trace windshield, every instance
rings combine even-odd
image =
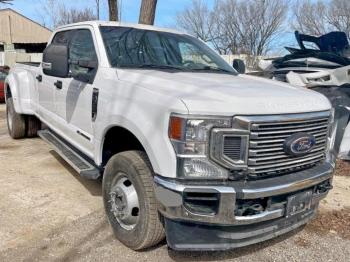
[[[229,65],[217,54],[204,43],[193,37],[186,35],[182,35],[171,33],[131,28],[127,27],[116,27],[104,26],[100,28],[110,62],[113,67],[151,68],[169,69],[185,71],[204,71],[223,72],[235,74],[235,70]]]

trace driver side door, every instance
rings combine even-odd
[[[69,66],[70,78],[62,79],[62,89],[55,89],[55,110],[57,115],[61,118],[63,125],[61,125],[62,133],[68,135],[70,139],[78,144],[87,155],[91,155],[93,151],[94,120],[92,115],[93,105],[92,100],[98,90],[94,86],[94,79],[97,71],[98,61],[92,32],[88,29],[75,29],[70,31],[69,52]],[[87,63],[96,65],[92,68],[86,66]]]

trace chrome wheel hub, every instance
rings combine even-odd
[[[110,194],[111,211],[114,215],[120,226],[126,230],[131,230],[135,227],[138,222],[139,216],[139,202],[137,193],[135,188],[131,182],[124,173],[119,173],[116,177],[117,179],[113,182]]]

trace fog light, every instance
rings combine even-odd
[[[188,211],[192,213],[206,215],[214,215],[218,212],[220,194],[217,192],[197,192],[193,191],[193,193],[190,189],[190,191],[185,191],[183,195],[183,199],[184,205]]]
[[[210,162],[208,159],[204,158],[178,158],[179,171],[182,171],[182,173],[178,173],[180,177],[189,178],[199,178],[204,179],[202,178],[223,179],[227,179],[228,177],[228,171]]]

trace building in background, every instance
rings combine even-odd
[[[41,54],[45,48],[50,36],[52,32],[48,29],[28,18],[9,8],[7,9],[0,9],[0,65],[6,65],[13,66],[15,62],[38,62],[41,58]]]

